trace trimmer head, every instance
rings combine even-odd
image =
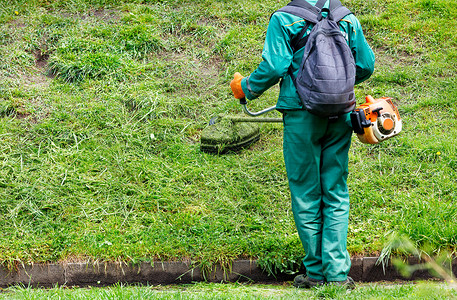
[[[247,147],[256,142],[260,139],[260,132],[259,127],[256,123],[264,122],[269,123],[273,123],[282,122],[282,118],[255,118],[257,117],[271,111],[276,110],[276,105],[257,112],[253,112],[246,108],[247,100],[244,98],[240,99],[240,103],[243,107],[244,113],[250,117],[228,116],[220,115],[210,120],[209,126],[202,130],[200,151],[221,154],[229,152],[234,152]]]
[[[201,145],[200,147],[201,151],[210,153],[223,154],[232,151],[237,151],[250,145],[260,139],[260,132],[259,127],[256,123],[239,122],[235,122],[229,117],[224,117],[220,116],[215,119],[212,119],[208,127],[203,130],[201,134]]]

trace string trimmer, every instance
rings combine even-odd
[[[201,150],[205,152],[222,154],[231,151],[235,151],[248,146],[259,140],[260,136],[259,126],[254,123],[265,122],[282,122],[282,118],[255,118],[261,115],[276,109],[276,105],[258,112],[252,112],[247,109],[247,101],[241,98],[240,103],[243,107],[244,113],[250,117],[225,116],[221,115],[210,120],[209,126],[202,131],[201,138]],[[353,129],[362,143],[371,144],[376,144],[399,134],[402,129],[402,121],[397,108],[393,103],[391,98],[384,97],[375,100],[372,96],[366,96],[366,103],[362,104],[351,113],[351,121]]]
[[[276,105],[257,112],[250,111],[247,107],[247,102],[245,98],[240,100],[244,113],[248,116],[228,116],[220,115],[211,119],[208,126],[202,132],[200,149],[205,152],[222,154],[231,151],[236,151],[246,147],[256,142],[260,139],[260,131],[257,123],[265,123],[282,122],[282,118],[259,118],[257,117],[276,109]]]

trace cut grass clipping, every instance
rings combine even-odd
[[[236,70],[247,76],[259,64],[269,15],[288,1],[120,1],[27,1],[3,1],[0,5],[0,202],[0,263],[10,267],[23,263],[93,260],[119,260],[133,262],[159,260],[189,260],[194,264],[210,268],[215,262],[227,266],[236,258],[257,258],[262,267],[270,272],[295,272],[304,254],[297,235],[291,212],[287,179],[282,154],[282,124],[260,124],[261,140],[236,154],[212,155],[200,151],[200,134],[213,116],[238,114],[242,111],[227,85]],[[376,69],[371,79],[355,87],[359,104],[367,94],[392,97],[403,118],[404,129],[400,135],[378,145],[363,145],[354,138],[350,154],[350,177],[351,207],[348,246],[351,255],[375,255],[380,253],[391,231],[408,236],[416,246],[430,245],[437,251],[456,252],[457,223],[456,140],[457,56],[457,2],[453,0],[355,1],[343,2],[356,13],[376,54]],[[248,106],[257,111],[275,104],[278,91],[276,86]]]

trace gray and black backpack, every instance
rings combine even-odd
[[[350,48],[343,34],[340,30],[338,23],[345,15],[352,14],[350,10],[343,6],[339,0],[330,0],[328,9],[323,7],[327,0],[319,0],[314,7],[305,0],[295,0],[277,11],[282,12],[287,12],[305,19],[307,23],[302,31],[292,41],[292,46],[295,51],[305,46],[304,54],[298,74],[296,79],[289,68],[289,70],[302,103],[305,109],[314,114],[323,117],[334,118],[354,110],[356,102],[354,92],[355,77],[356,71],[355,62]],[[304,36],[311,23],[313,27],[309,35]],[[322,16],[323,11],[327,13],[326,17]]]

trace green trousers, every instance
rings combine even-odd
[[[349,197],[347,185],[348,167],[348,153],[351,141],[352,130],[348,122],[349,115],[341,116],[336,121],[318,117],[304,110],[284,111],[284,157],[291,195],[292,209],[297,230],[305,252],[305,257],[303,261],[308,276],[317,280],[338,281],[346,280],[351,265],[349,255],[346,248],[347,238],[349,207]]]

